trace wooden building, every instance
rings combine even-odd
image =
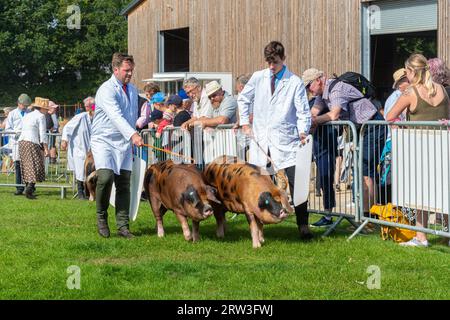
[[[285,45],[289,69],[300,75],[306,68],[315,67],[331,74],[357,70],[372,79],[377,86],[390,88],[393,71],[402,66],[404,60],[409,54],[413,44],[430,57],[436,55],[450,63],[450,0],[381,0],[377,1],[359,0],[145,0],[134,0],[121,12],[128,18],[128,52],[134,56],[137,63],[134,81],[141,89],[144,84],[142,79],[151,78],[153,73],[173,71],[214,72],[232,72],[233,76],[254,71],[265,67],[263,48],[270,40],[279,40]]]

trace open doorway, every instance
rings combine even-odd
[[[159,46],[159,72],[189,72],[189,28],[178,29],[160,31]]]
[[[392,91],[393,80],[392,75],[397,69],[404,67],[404,63],[409,56],[413,53],[422,53],[425,57],[430,58],[437,57],[437,31],[416,32],[412,33],[373,35],[371,37],[371,55],[372,67],[371,65],[372,82],[377,89],[377,97],[383,104]]]

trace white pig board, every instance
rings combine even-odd
[[[131,221],[135,221],[137,217],[143,185],[144,178],[146,169],[146,162],[139,157],[134,154],[133,165],[130,180],[130,202],[129,217]],[[113,184],[111,192],[110,201],[111,206],[115,206],[116,191],[115,184]]]
[[[297,150],[295,177],[294,193],[293,197],[294,205],[297,206],[303,203],[308,199],[309,191],[309,185],[311,170],[312,155],[313,143],[313,138],[310,134],[306,139],[306,143],[299,146]]]

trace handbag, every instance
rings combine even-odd
[[[392,203],[389,203],[385,205],[373,205],[370,210],[370,214],[377,216],[381,220],[394,223],[398,223],[408,225],[413,225],[411,219],[404,215],[402,211],[398,208],[393,206]],[[416,232],[411,230],[398,227],[385,226],[381,226],[381,236],[383,240],[391,239],[396,242],[406,242],[412,239],[416,234]]]

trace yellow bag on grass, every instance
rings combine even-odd
[[[385,205],[373,205],[370,210],[370,213],[377,216],[381,220],[394,223],[398,223],[408,225],[412,225],[410,221],[403,214],[401,210],[393,206],[392,203],[389,203]],[[406,242],[412,239],[416,234],[416,232],[411,230],[395,227],[385,226],[381,226],[381,236],[383,240],[391,239],[397,242]]]

